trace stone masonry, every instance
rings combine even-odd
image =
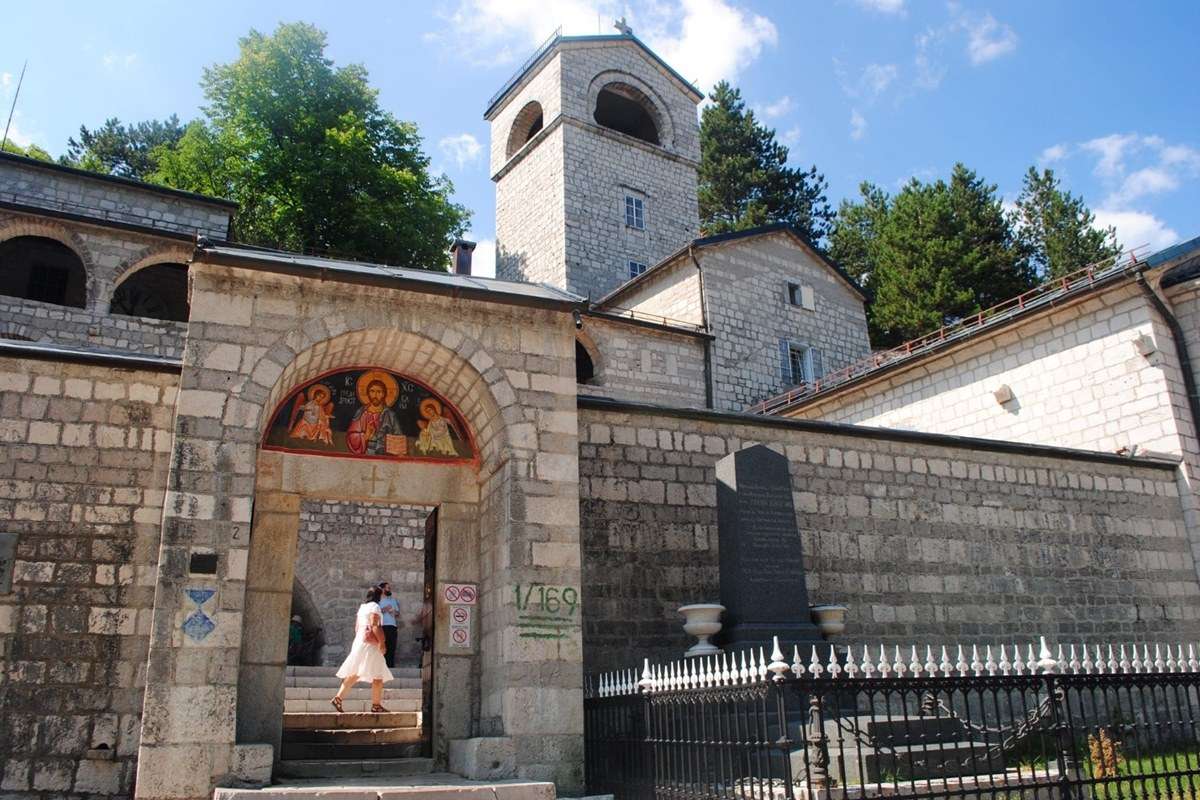
[[[643,657],[674,658],[688,646],[676,609],[683,604],[718,601],[715,462],[728,453],[761,442],[788,456],[811,602],[849,605],[847,642],[994,642],[1035,632],[1063,641],[1192,641],[1200,632],[1200,590],[1179,503],[1173,463],[1127,460],[1066,451],[1020,452],[1018,448],[810,423],[774,423],[743,417],[580,402],[580,504],[584,546],[585,662],[588,672],[636,666]]]
[[[425,521],[432,509],[428,507],[309,499],[300,505],[296,579],[319,613],[319,619],[304,621],[322,626],[324,643],[320,664],[338,666],[349,651],[355,616],[368,587],[387,579],[392,584],[393,594],[400,604],[401,616],[398,622],[397,666],[416,666],[420,664],[419,624],[414,623],[423,603]],[[291,613],[299,613],[294,603]]]
[[[135,371],[57,361],[33,361],[4,356],[0,358],[0,504],[4,532],[18,535],[11,593],[0,594],[0,684],[0,793],[36,797],[129,797],[140,736],[146,661],[157,570],[161,514],[168,463],[178,375],[169,372]]]

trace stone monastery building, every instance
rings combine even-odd
[[[630,34],[554,38],[487,105],[497,201],[498,280],[470,275],[470,243],[456,244],[453,275],[271,251],[236,243],[236,209],[225,201],[0,154],[0,792],[15,797],[212,798],[214,789],[303,772],[305,746],[283,727],[282,712],[330,710],[317,669],[341,662],[364,587],[387,578],[401,601],[401,685],[387,702],[410,713],[429,765],[469,776],[553,781],[568,796],[582,788],[584,675],[682,652],[679,605],[719,600],[716,463],[757,443],[786,456],[811,601],[849,606],[845,642],[990,642],[1038,633],[1062,642],[1197,640],[1200,627],[1196,358],[1200,358],[1200,240],[1077,275],[900,350],[871,353],[861,289],[793,230],[780,225],[699,239],[697,90]],[[292,615],[304,636],[288,667]]]

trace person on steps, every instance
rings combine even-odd
[[[385,637],[381,626],[382,614],[379,602],[383,591],[377,586],[372,586],[367,593],[366,601],[359,607],[356,617],[354,640],[350,652],[335,675],[344,680],[331,703],[339,713],[343,711],[342,698],[359,680],[371,682],[372,713],[387,713],[382,704],[383,683],[394,679],[384,659]]]
[[[382,614],[382,626],[385,637],[385,660],[387,665],[390,669],[395,666],[395,659],[398,635],[398,621],[400,614],[400,607],[396,598],[392,596],[392,590],[389,582],[385,581],[378,584],[383,593],[383,598],[379,601]]]

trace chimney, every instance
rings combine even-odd
[[[457,237],[451,245],[450,250],[452,265],[452,271],[457,274],[470,275],[472,270],[472,258],[473,252],[477,243]]]

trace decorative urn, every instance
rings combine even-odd
[[[720,652],[719,648],[714,645],[709,641],[710,637],[720,632],[722,625],[720,621],[721,614],[726,610],[723,605],[702,603],[683,606],[677,610],[685,617],[684,631],[688,634],[697,637],[698,642],[685,652],[685,657],[691,657],[709,655]]]
[[[826,637],[843,633],[845,629],[845,620],[848,608],[842,605],[811,605],[810,610],[813,621],[818,627],[822,635]]]

